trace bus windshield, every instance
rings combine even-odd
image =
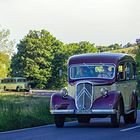
[[[103,64],[88,64],[72,65],[70,68],[70,78],[73,79],[78,79],[93,78],[98,78],[109,79],[113,79],[115,75],[115,68],[113,64],[105,64],[101,63]]]

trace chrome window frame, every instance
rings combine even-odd
[[[93,78],[102,79],[113,79],[115,77],[116,69],[116,65],[112,63],[84,63],[82,64],[73,64],[68,67],[69,70],[68,73],[70,79],[73,80],[87,79],[95,79]],[[71,68],[74,66],[85,66],[85,64],[88,66],[92,65],[90,66],[95,65],[100,65],[105,64],[106,65],[110,65],[114,66],[114,72],[112,78],[106,77],[108,78],[104,77],[100,78],[102,77],[86,77],[72,78],[71,75]]]

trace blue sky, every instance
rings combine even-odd
[[[17,43],[21,39],[27,34],[29,30],[34,30],[32,29],[38,30],[45,29],[52,33],[56,38],[66,43],[84,41],[82,40],[89,41],[98,45],[109,45],[113,43],[125,44],[128,42],[134,42],[136,38],[140,38],[140,10],[139,6],[140,4],[140,0],[0,0],[0,24],[2,28],[6,28],[10,29],[11,33],[11,38],[16,40]]]

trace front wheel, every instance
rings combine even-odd
[[[116,108],[116,114],[111,115],[111,122],[113,127],[119,127],[120,123],[121,111],[121,107],[119,101]]]
[[[54,121],[57,128],[62,128],[64,125],[65,117],[62,115],[54,115]]]

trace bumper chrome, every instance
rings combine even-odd
[[[116,109],[99,109],[85,110],[77,110],[71,109],[69,110],[52,110],[50,111],[52,115],[53,114],[97,114],[95,115],[104,114],[110,114],[108,115],[112,114],[115,114],[116,113]]]

